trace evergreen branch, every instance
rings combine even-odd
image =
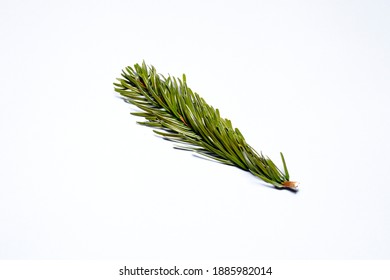
[[[134,105],[142,111],[130,113],[146,120],[138,123],[142,125],[152,127],[154,132],[163,138],[180,144],[177,148],[195,153],[221,163],[238,167],[253,174],[262,180],[279,188],[294,189],[299,185],[295,182],[289,181],[289,175],[284,157],[281,152],[284,173],[269,158],[257,153],[245,140],[238,128],[233,128],[231,121],[220,116],[220,111],[209,105],[196,93],[187,86],[185,74],[181,80],[172,76],[165,77],[157,73],[153,66],[147,66],[144,61],[142,65],[137,64],[133,67],[125,67],[117,83],[114,83],[115,91],[119,93],[125,101]]]

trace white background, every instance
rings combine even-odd
[[[390,1],[383,1],[30,1],[0,0],[0,259],[221,259],[375,259],[390,258],[390,188],[388,179],[390,148],[389,122],[390,86]],[[279,151],[284,152],[292,179],[302,182],[297,194],[270,188],[251,175],[238,169],[199,159],[188,153],[172,149],[172,144],[155,137],[150,129],[136,125],[137,118],[129,115],[131,107],[115,97],[112,84],[125,66],[144,60],[163,74],[179,75],[186,73],[189,86],[240,128],[249,143],[280,164]]]

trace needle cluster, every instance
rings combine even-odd
[[[233,128],[231,121],[221,117],[219,111],[208,104],[196,93],[187,86],[185,74],[181,79],[169,76],[167,78],[157,72],[153,66],[147,66],[144,61],[141,65],[137,64],[132,67],[126,67],[122,72],[121,76],[114,85],[115,91],[119,93],[125,101],[138,107],[141,111],[130,113],[144,119],[138,123],[152,128],[155,133],[167,140],[174,141],[180,145],[174,148],[190,151],[224,164],[235,166],[251,173],[262,180],[278,188],[288,188],[293,189],[297,187],[297,183],[289,181],[289,174],[283,154],[280,153],[283,165],[283,172],[276,166],[270,158],[256,152],[245,140],[238,128]]]

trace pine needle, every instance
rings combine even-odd
[[[247,143],[238,128],[233,128],[231,121],[220,116],[220,111],[209,105],[196,93],[187,86],[185,75],[180,79],[171,76],[165,77],[157,73],[153,66],[147,66],[144,61],[142,65],[136,64],[132,67],[126,67],[122,72],[121,76],[114,85],[115,91],[119,93],[125,101],[138,107],[141,111],[130,114],[144,118],[143,122],[137,122],[142,125],[152,127],[155,133],[165,139],[180,144],[176,148],[192,152],[224,164],[231,165],[250,172],[255,176],[277,188],[286,188],[293,189],[297,188],[298,183],[290,181],[285,159],[281,152],[284,173],[269,158],[258,153]]]

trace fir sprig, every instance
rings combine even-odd
[[[114,83],[115,89],[122,96],[125,101],[138,107],[142,111],[130,113],[146,120],[137,123],[142,125],[152,127],[154,132],[163,138],[181,144],[175,148],[193,152],[224,164],[235,166],[250,172],[262,180],[278,188],[284,188],[295,189],[298,184],[289,180],[289,175],[284,156],[280,152],[284,173],[276,166],[270,158],[256,152],[245,140],[238,128],[233,128],[231,121],[220,116],[220,111],[209,105],[196,93],[187,86],[185,74],[181,79],[169,76],[166,78],[157,72],[153,66],[147,66],[144,61],[141,65],[137,64],[133,67],[127,67],[122,71],[121,78],[116,79],[120,82]]]

